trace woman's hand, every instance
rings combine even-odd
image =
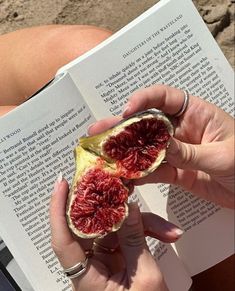
[[[77,290],[81,291],[92,290],[102,291],[107,290],[131,290],[135,291],[148,289],[148,291],[163,291],[167,290],[163,277],[154,259],[150,253],[145,241],[145,234],[155,237],[167,242],[173,242],[177,240],[182,233],[176,226],[151,213],[143,213],[141,217],[137,204],[130,204],[128,217],[119,231],[106,236],[103,239],[95,240],[94,254],[88,260],[87,270],[79,277],[72,279],[73,291]],[[50,217],[52,237],[52,246],[63,268],[68,268],[86,259],[85,250],[89,250],[93,247],[94,240],[79,239],[72,235],[67,225],[65,214],[66,208],[66,202],[69,189],[67,183],[64,179],[56,182],[54,191],[52,195],[50,209]]]
[[[175,128],[175,134],[167,151],[166,159],[168,163],[162,165],[153,173],[145,178],[138,180],[136,184],[153,183],[161,182],[180,185],[185,189],[203,198],[214,202],[222,206],[230,208],[234,208],[234,119],[228,114],[216,106],[205,101],[197,97],[190,95],[188,107],[183,115],[178,118],[174,118]],[[131,97],[126,105],[123,115],[124,118],[129,116],[136,112],[152,108],[156,108],[161,110],[167,114],[174,116],[181,108],[184,100],[184,95],[181,90],[162,85],[157,85],[141,90],[137,92]],[[95,134],[115,124],[118,118],[112,118],[100,121],[90,127],[89,134]]]

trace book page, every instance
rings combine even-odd
[[[176,253],[171,245],[150,237],[147,237],[146,240],[148,246],[152,254],[157,262],[160,269],[163,275],[167,286],[170,291],[184,291],[189,290],[192,283],[192,280],[188,272],[183,264],[181,260],[179,260]],[[142,212],[148,212],[152,211],[141,194],[138,188],[139,187],[135,187],[134,193],[129,197],[129,202],[135,201],[139,203],[138,204]]]
[[[167,215],[170,221],[175,221],[185,232],[184,236],[174,245],[177,252],[186,265],[190,274],[194,275],[218,263],[224,259],[230,256],[234,253],[234,243],[235,231],[234,210],[222,208],[212,203],[204,200],[188,192],[182,191],[181,187],[173,186],[168,187],[161,183],[158,188],[165,198],[167,198]]]
[[[201,97],[221,107],[231,113],[233,109],[233,89],[234,72],[207,28],[191,0],[161,1],[141,16],[97,47],[69,64],[59,71],[68,70],[77,85],[98,119],[113,115],[119,115],[122,111],[124,105],[131,94],[141,88],[160,83],[166,84],[183,89],[187,89],[190,93]]]
[[[27,102],[0,119],[1,128],[0,139],[0,203],[1,207],[0,216],[0,234],[29,281],[33,289],[37,291],[58,290],[64,291],[71,290],[70,280],[62,273],[62,269],[51,247],[50,241],[49,206],[51,194],[56,178],[61,171],[64,177],[71,183],[75,168],[73,149],[76,145],[79,137],[85,135],[88,125],[95,121],[94,117],[68,74],[64,74],[60,79],[53,82],[50,86]],[[167,285],[174,291],[187,291],[192,281],[170,246],[153,239],[148,238],[151,250],[163,270]],[[141,211],[149,211],[147,205],[136,188],[129,200],[138,201]],[[178,283],[174,282],[173,270],[175,267],[181,279]]]
[[[230,114],[234,114],[234,73],[203,21],[193,4],[190,0],[162,1],[95,49],[63,68],[68,70],[86,98],[96,117],[100,119],[107,116],[120,114],[129,96],[138,89],[160,83],[166,84],[182,89],[186,89],[192,94],[200,96],[222,108]],[[152,210],[165,217],[173,220],[187,232],[180,242],[178,250],[192,275],[198,273],[231,255],[234,251],[233,238],[234,231],[233,212],[218,207],[212,204],[196,198],[189,193],[185,193],[180,189],[171,189],[165,184],[158,187],[148,186],[141,192]],[[189,257],[188,250],[195,244],[195,237],[201,240]],[[213,234],[217,233],[220,225],[221,235],[212,241]],[[154,193],[153,197],[148,193]]]
[[[157,184],[155,185],[146,185],[138,187],[141,194],[145,200],[150,210],[174,223],[184,230],[183,236],[174,244],[174,248],[191,276],[199,273],[220,262],[234,253],[234,242],[235,232],[234,211],[229,209],[225,209],[185,191],[180,187],[164,184]]]
[[[70,281],[62,272],[60,265],[52,250],[50,242],[49,207],[50,198],[54,183],[60,171],[70,183],[75,169],[73,150],[77,142],[78,137],[86,134],[87,126],[95,120],[91,112],[68,74],[60,78],[39,94],[0,119],[1,130],[0,135],[0,234],[19,265],[26,275],[34,290],[43,291],[59,290],[63,291],[71,290]]]

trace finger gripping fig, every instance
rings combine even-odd
[[[122,178],[129,179],[135,179],[143,177],[155,170],[161,163],[165,156],[166,149],[171,135],[173,135],[173,128],[171,123],[167,117],[161,112],[153,110],[149,110],[137,114],[127,119],[122,121],[114,127],[96,136],[87,137],[79,139],[79,146],[75,148],[76,170],[71,189],[68,197],[67,208],[67,219],[70,229],[78,236],[86,238],[90,238],[103,236],[110,232],[118,230],[128,213],[128,209],[126,204],[130,190],[122,183]]]

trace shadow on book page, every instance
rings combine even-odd
[[[43,86],[39,89],[33,94],[28,98],[27,99],[25,102],[26,102],[30,99],[37,95],[44,90],[49,87],[63,77],[66,73],[65,71],[65,73],[61,73],[57,75],[52,79],[49,81]]]

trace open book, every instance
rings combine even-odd
[[[86,134],[87,127],[97,119],[120,114],[128,98],[135,90],[157,83],[162,83],[188,90],[192,94],[199,95],[221,107],[232,114],[233,104],[233,71],[190,0],[163,0],[98,46],[82,56],[60,69],[54,80],[44,89],[22,105],[0,119],[0,234],[33,287],[35,291],[71,290],[70,281],[63,275],[61,267],[50,246],[50,230],[48,212],[50,197],[55,180],[60,170],[70,183],[75,169],[73,150],[79,138]],[[174,245],[164,244],[151,238],[147,239],[152,252],[159,264],[170,290],[181,291],[189,289],[192,276],[210,267],[234,253],[234,228],[233,211],[221,208],[209,202],[204,201],[178,187],[164,184],[139,186],[133,194],[132,199],[138,200],[143,210],[152,211],[175,223],[185,230],[184,236]]]

